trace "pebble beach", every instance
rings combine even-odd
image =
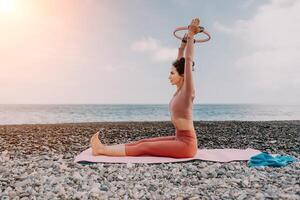
[[[90,137],[99,130],[101,142],[108,145],[129,142],[145,138],[175,135],[175,130],[171,122],[167,121],[149,122],[106,122],[51,124],[23,125],[0,125],[0,199],[112,199],[173,199],[182,200],[189,199],[193,200],[200,199],[300,199],[300,162],[296,162],[280,168],[271,167],[249,168],[246,161],[238,161],[226,163],[221,163],[197,160],[185,162],[156,164],[132,163],[100,163],[85,165],[78,163],[74,163],[74,157],[84,150],[90,147]],[[198,139],[198,148],[242,148],[252,148],[273,154],[290,155],[300,160],[300,121],[193,121]]]

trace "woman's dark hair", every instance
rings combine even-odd
[[[184,73],[185,63],[185,59],[186,58],[182,57],[180,59],[173,62],[172,64],[176,69],[180,76],[182,76]],[[194,71],[194,62],[193,60],[193,64],[192,67],[193,65],[192,71]]]

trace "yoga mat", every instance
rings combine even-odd
[[[159,163],[176,162],[180,162],[192,160],[200,160],[220,162],[228,162],[238,160],[249,160],[253,156],[257,154],[261,153],[261,151],[254,149],[249,148],[245,149],[198,149],[197,154],[192,158],[177,158],[165,157],[145,155],[143,156],[122,156],[118,157],[114,156],[107,156],[103,155],[95,156],[92,155],[92,149],[88,148],[75,157],[75,162],[84,162],[82,163],[91,162],[117,163]]]

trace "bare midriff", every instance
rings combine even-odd
[[[189,119],[179,118],[173,118],[171,115],[171,119],[172,123],[177,130],[188,130],[195,131],[194,127],[193,120]]]

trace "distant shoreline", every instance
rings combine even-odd
[[[51,124],[92,123],[109,123],[148,122],[171,121],[171,113],[167,104],[163,105],[137,105],[133,104],[129,105],[92,105],[87,105],[0,105],[0,125]],[[250,121],[295,121],[300,120],[300,106],[294,106],[250,105],[240,105],[202,104],[193,104],[193,121]]]
[[[156,123],[154,122],[161,123],[171,123],[171,121],[103,121],[101,122],[78,122],[58,123],[44,123],[38,124],[0,124],[0,127],[5,126],[35,126],[62,125],[80,125],[99,124],[109,124],[113,123],[117,124],[136,123]],[[253,123],[286,123],[284,122],[292,123],[292,122],[300,124],[300,120],[258,120],[256,121],[246,120],[202,120],[194,120],[194,123],[229,123],[233,122],[246,123],[246,122]]]

